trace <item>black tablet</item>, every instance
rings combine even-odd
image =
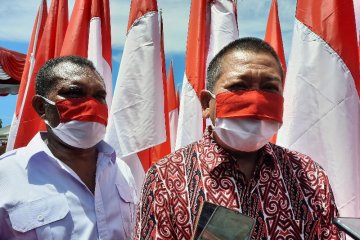
[[[250,239],[251,234],[255,223],[255,219],[242,214],[236,211],[217,205],[208,202],[204,202],[201,211],[200,215],[196,223],[196,230],[193,239],[200,240],[238,240],[243,240]]]
[[[356,218],[338,217],[340,218],[335,218],[332,222],[347,234],[356,240],[360,240],[360,218]]]

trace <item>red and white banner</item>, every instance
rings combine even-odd
[[[179,109],[177,95],[175,88],[173,66],[172,62],[171,61],[168,74],[167,85],[167,99],[169,119],[170,140],[171,146],[171,151],[175,150],[176,137],[178,122],[178,117]]]
[[[264,40],[272,46],[279,57],[283,70],[284,74],[283,85],[284,86],[285,77],[286,71],[286,64],[284,51],[282,38],[281,29],[278,12],[278,7],[277,0],[272,0],[272,2],[269,13],[267,25]],[[272,137],[271,141],[272,143],[276,143],[276,134]]]
[[[27,145],[28,143],[37,132],[46,129],[44,122],[36,113],[32,106],[32,99],[35,94],[35,79],[38,72],[42,66],[46,61],[59,55],[68,21],[68,7],[67,0],[53,0],[49,9],[49,13],[43,26],[43,30],[41,38],[37,38],[36,45],[35,40],[31,40],[33,49],[32,56],[30,55],[30,65],[28,69],[26,66],[23,74],[24,84],[26,83],[26,87],[19,86],[20,88],[16,111],[17,118],[14,122],[17,127],[17,131],[14,143],[13,148],[19,148]],[[35,55],[35,58],[31,59],[31,58]],[[26,71],[28,75],[26,76]],[[13,146],[10,145],[9,148]]]
[[[45,24],[47,16],[47,5],[46,0],[42,0],[41,4],[39,6],[38,12],[36,18],[33,28],[28,50],[25,64],[20,84],[16,106],[16,110],[13,118],[9,134],[7,146],[6,151],[14,149],[15,140],[17,136],[18,129],[22,111],[24,107],[24,100],[27,94],[35,62],[35,55],[37,51],[38,47],[38,43],[41,38]]]
[[[105,82],[107,94],[106,102],[110,108],[112,97],[112,69],[111,33],[109,0],[76,0],[68,27],[66,33],[61,53],[62,56],[69,55],[78,55],[87,58],[93,62],[97,70],[103,78]]]
[[[272,2],[269,14],[264,40],[272,46],[278,55],[283,68],[284,73],[286,73],[286,64],[284,51],[282,38],[281,29],[278,12],[278,5],[277,0],[272,0]]]
[[[359,87],[359,65],[357,51],[356,33],[353,2],[338,0],[298,0],[292,46],[285,85],[284,94],[285,103],[284,110],[284,120],[283,125],[278,134],[277,144],[281,145],[308,155],[317,162],[327,171],[334,193],[337,206],[342,216],[360,216],[360,122],[359,95],[356,87]]]
[[[157,4],[156,0],[132,0],[130,10],[127,36],[124,48],[119,72],[114,93],[105,140],[113,146],[116,151],[118,156],[124,160],[130,167],[135,178],[138,190],[140,190],[144,177],[144,168],[138,156],[139,152],[162,143],[166,141],[166,136],[164,112],[164,94],[162,70],[161,45],[161,39],[159,25],[159,18]]]
[[[182,88],[176,144],[176,149],[180,148],[200,139],[202,135],[204,127],[204,122],[202,116],[202,110],[199,98],[201,90],[205,89],[206,68],[213,57],[227,44],[238,38],[238,32],[236,16],[236,0],[226,0],[204,1],[193,0],[191,4],[188,32],[186,56],[186,68],[184,76]]]

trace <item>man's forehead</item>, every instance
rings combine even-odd
[[[89,67],[85,66],[81,66],[77,64],[70,62],[66,61],[68,62],[62,62],[53,68],[53,73],[58,77],[64,79],[69,79],[73,77],[81,75],[85,75],[94,74],[94,73]]]
[[[257,51],[246,49],[235,49],[231,51],[224,55],[223,60],[224,61],[228,61],[235,58],[238,60],[240,60],[246,62],[254,58],[255,57],[261,57],[274,60],[275,63],[276,61],[276,60],[274,56],[270,53],[265,51]]]
[[[281,74],[282,69],[281,67],[274,56],[270,53],[265,51],[256,51],[245,49],[234,49],[234,50],[225,55],[222,60],[222,64],[223,70],[229,67],[231,68],[233,64],[236,64],[236,66],[241,67],[253,67],[257,66],[258,67],[261,65],[269,67],[274,68]],[[254,61],[256,62],[254,65]]]
[[[105,88],[105,84],[101,76],[94,70],[87,66],[83,66],[70,62],[62,62],[53,68],[53,74],[55,75],[55,79],[57,79],[57,81],[56,85],[60,85],[72,83],[76,84],[77,82],[80,83],[82,79],[92,79],[92,81],[95,81],[101,83]]]

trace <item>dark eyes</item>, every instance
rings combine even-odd
[[[264,91],[273,92],[277,93],[281,91],[280,90],[278,84],[274,83],[267,83],[260,85],[260,88],[254,87],[247,84],[243,82],[241,83],[237,83],[232,85],[227,88],[230,91],[236,91],[247,90],[256,89]]]
[[[78,98],[83,97],[85,96],[85,92],[80,88],[76,87],[71,87],[73,88],[69,88],[64,90],[60,92],[60,95],[66,98]]]
[[[265,91],[274,92],[279,92],[279,87],[277,85],[273,84],[264,84],[266,85],[261,86],[261,90]]]
[[[70,87],[70,88],[62,90],[59,94],[65,98],[79,98],[86,97],[87,95],[87,93],[80,87]],[[105,102],[106,98],[106,92],[104,91],[98,91],[92,97],[96,99],[101,102]]]
[[[229,87],[228,88],[229,91],[238,91],[245,90],[249,89],[249,87],[246,83],[242,82],[241,83],[237,83],[232,85]]]

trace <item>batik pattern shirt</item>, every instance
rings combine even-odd
[[[307,156],[269,143],[260,150],[257,167],[249,181],[245,181],[245,177],[239,170],[236,159],[221,147],[213,140],[211,127],[209,128],[200,141],[178,150],[161,160],[150,168],[146,176],[137,218],[136,234],[135,239],[191,239],[195,231],[195,223],[200,211],[203,202],[208,201],[240,212],[255,219],[256,222],[250,239],[338,239],[343,238],[342,234],[331,222],[338,213],[327,175],[321,167]]]

